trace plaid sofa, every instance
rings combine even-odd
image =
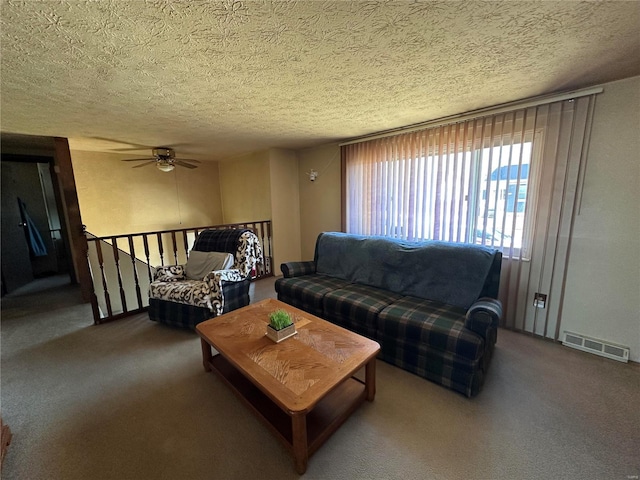
[[[470,397],[476,395],[481,389],[497,338],[497,328],[502,315],[501,304],[497,299],[501,266],[501,253],[497,250],[482,246],[436,242],[405,242],[379,237],[369,237],[330,232],[318,236],[314,261],[284,263],[281,267],[283,275],[275,284],[278,299],[379,342],[381,346],[380,359]]]
[[[201,280],[190,280],[186,278],[184,265],[161,266],[156,268],[154,278],[149,287],[149,304],[148,311],[150,320],[176,327],[193,329],[200,322],[250,304],[249,292],[251,273],[256,264],[262,261],[261,246],[257,237],[250,229],[221,229],[219,230],[204,230],[196,238],[192,250],[207,252],[224,252],[234,254],[234,263],[230,269],[210,272]]]

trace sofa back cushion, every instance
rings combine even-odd
[[[466,244],[432,241],[410,242],[382,237],[356,235],[334,232],[324,232],[318,237],[316,248],[316,272],[360,284],[369,285],[396,293],[431,300],[466,309],[479,298],[485,287],[492,268],[500,262],[494,262],[499,251],[488,247]]]

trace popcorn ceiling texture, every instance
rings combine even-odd
[[[73,148],[107,150],[129,144],[155,146],[176,144],[179,155],[218,159],[271,147],[300,148],[393,128],[554,91],[585,86],[640,74],[640,2],[500,1],[481,2],[375,1],[113,1],[2,1],[2,132],[69,137]]]

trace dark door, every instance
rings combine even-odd
[[[1,162],[1,260],[3,291],[8,293],[28,283],[33,280],[33,273],[28,245],[25,236],[23,223],[17,199],[20,193],[30,182],[23,183],[23,179],[27,179],[35,173],[38,180],[36,164],[9,162]]]
[[[61,232],[55,199],[52,193],[51,177],[49,169],[51,158],[27,156],[24,160],[17,161],[7,160],[18,156],[3,155],[1,165],[2,183],[2,263],[3,293],[9,293],[33,279],[63,272],[59,269],[58,249],[52,238]],[[44,187],[48,186],[49,196]]]

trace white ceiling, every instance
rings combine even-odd
[[[389,129],[550,92],[583,87],[640,74],[640,2],[508,1],[272,1],[234,0],[212,1],[132,0],[24,1],[2,0],[1,132],[68,137],[73,149],[112,151],[141,146],[174,146],[179,156],[221,160],[269,147],[302,148]]]

